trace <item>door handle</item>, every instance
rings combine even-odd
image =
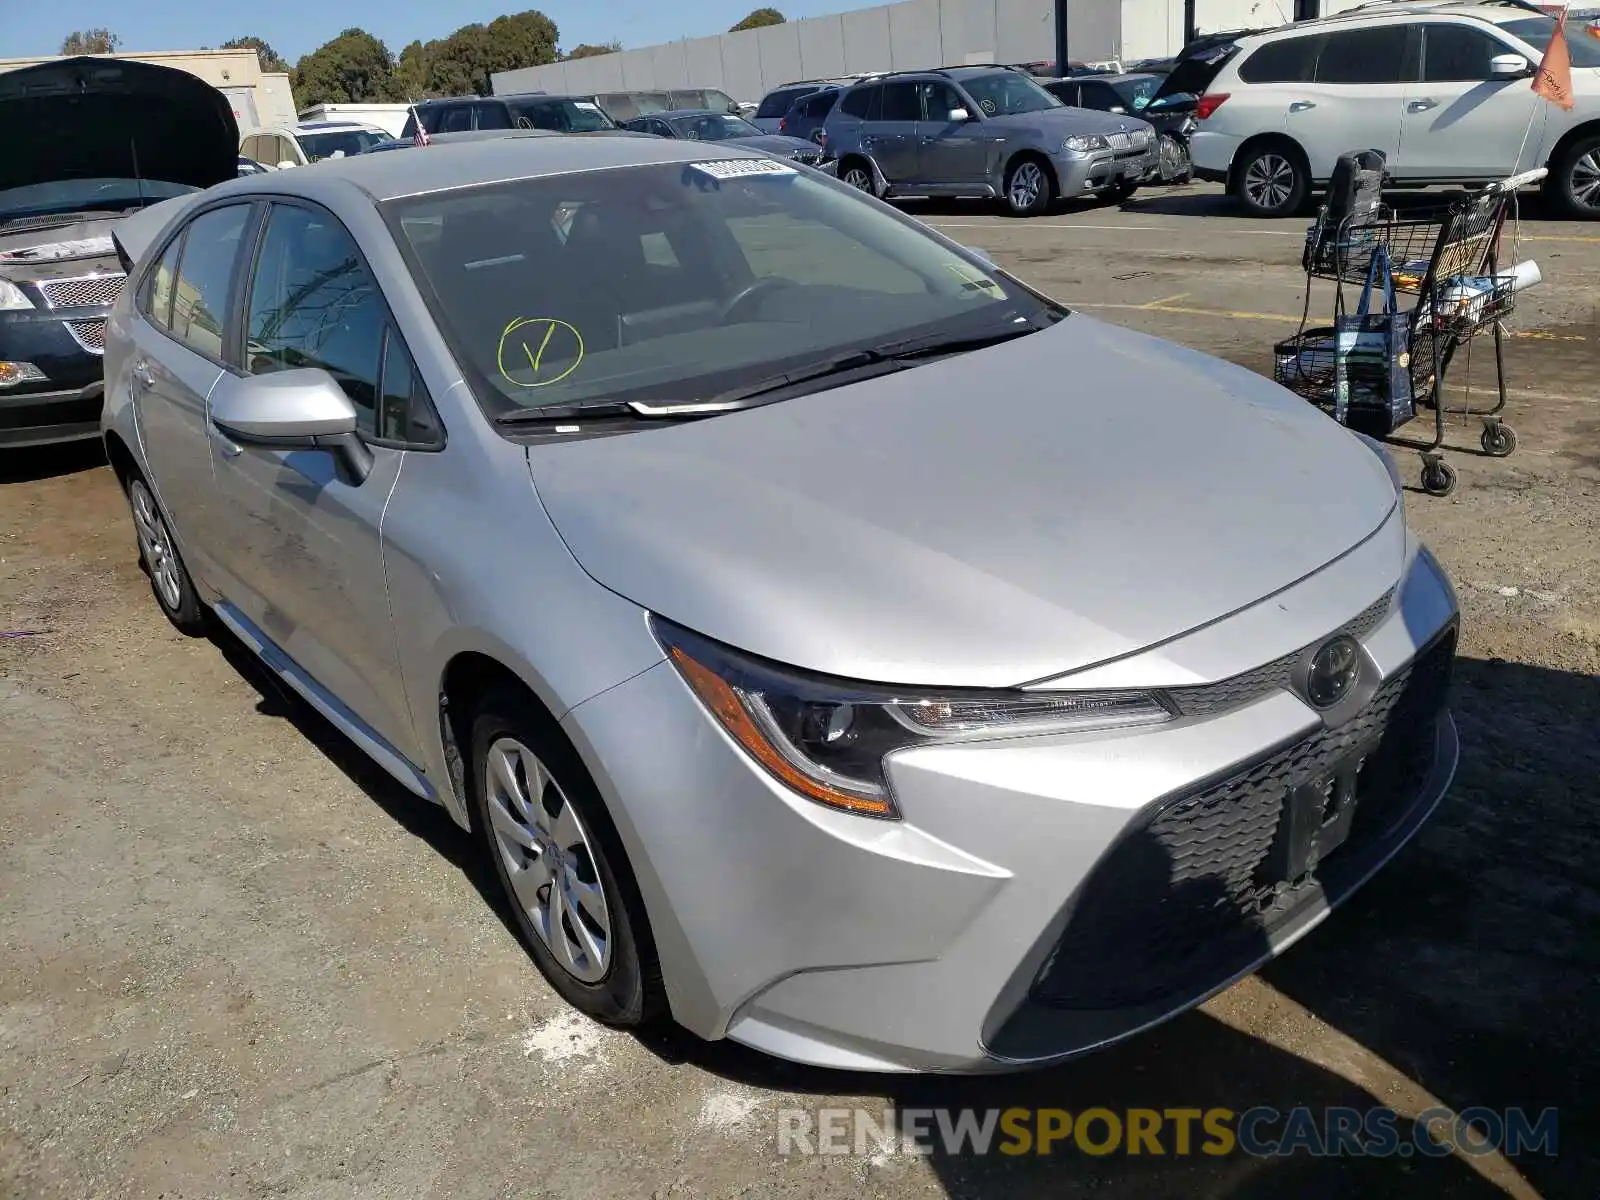
[[[1423,112],[1436,107],[1438,102],[1431,98],[1422,98],[1408,102],[1406,111],[1414,113]]]
[[[1316,107],[1315,103],[1310,101],[1301,100],[1290,103],[1288,111],[1294,113],[1305,111]]]

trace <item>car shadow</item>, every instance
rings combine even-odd
[[[1317,930],[1235,992],[1124,1042],[1053,1068],[1020,1074],[983,1076],[887,1075],[831,1071],[780,1061],[727,1041],[707,1043],[668,1023],[636,1033],[639,1044],[664,1061],[689,1065],[741,1085],[801,1097],[776,1099],[810,1117],[831,1106],[864,1108],[876,1128],[885,1115],[925,1109],[1203,1109],[1309,1108],[1319,1124],[1330,1107],[1369,1112],[1403,1084],[1421,1089],[1448,1109],[1560,1110],[1559,1155],[1529,1154],[1506,1162],[1415,1153],[1419,1132],[1407,1116],[1394,1121],[1398,1142],[1414,1149],[1397,1157],[1208,1155],[1197,1127],[1191,1154],[1178,1154],[1169,1124],[1162,1153],[1089,1155],[1064,1142],[1051,1153],[962,1153],[934,1142],[926,1162],[949,1196],[979,1200],[1088,1193],[1117,1197],[1474,1197],[1506,1194],[1506,1171],[1526,1194],[1581,1195],[1600,1174],[1600,1156],[1575,1133],[1600,1083],[1600,1046],[1590,1030],[1600,999],[1600,826],[1591,798],[1600,763],[1593,715],[1600,711],[1600,678],[1492,659],[1460,659],[1453,702],[1463,750],[1454,789],[1410,846]],[[487,858],[444,810],[410,795],[263,666],[243,644],[221,629],[212,638],[225,658],[260,693],[258,712],[289,721],[386,814],[461,870],[514,936],[517,929]],[[1280,1007],[1300,1006],[1323,1026],[1353,1041],[1398,1078],[1372,1080],[1337,1047],[1320,1055],[1347,1068],[1338,1072],[1250,1033],[1221,1018],[1237,1010],[1247,988],[1253,1026],[1284,1029]],[[884,1156],[875,1144],[864,1148],[862,1171]],[[1303,1017],[1279,1041],[1306,1036]],[[1283,1126],[1269,1121],[1260,1130],[1273,1137]]]
[[[11,449],[0,446],[0,484],[34,482],[93,469],[107,464],[103,445],[97,437],[59,444]]]

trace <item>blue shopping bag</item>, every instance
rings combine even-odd
[[[1355,313],[1335,315],[1335,373],[1334,416],[1340,423],[1375,436],[1386,436],[1416,415],[1410,369],[1410,315],[1399,311],[1387,252],[1380,246],[1373,251],[1365,283]]]

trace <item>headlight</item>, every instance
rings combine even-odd
[[[1109,149],[1109,143],[1106,138],[1100,135],[1076,135],[1066,138],[1063,144],[1063,150],[1074,153],[1086,153],[1094,151]]]
[[[1043,732],[1072,732],[1146,725],[1172,720],[1175,711],[1155,695],[1133,692],[927,692],[806,675],[729,649],[656,617],[652,627],[678,672],[726,732],[771,775],[811,801],[858,814],[886,818],[900,816],[886,783],[885,760],[896,751],[932,743]]]
[[[33,309],[34,305],[18,286],[4,279],[0,279],[0,311]]]

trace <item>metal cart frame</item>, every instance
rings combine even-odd
[[[1543,168],[1509,177],[1441,207],[1397,210],[1385,205],[1346,218],[1331,227],[1321,218],[1309,231],[1304,264],[1307,276],[1306,303],[1297,340],[1305,338],[1312,281],[1318,277],[1336,282],[1335,316],[1345,315],[1344,284],[1366,285],[1374,252],[1381,247],[1386,253],[1395,290],[1420,297],[1410,313],[1410,372],[1415,402],[1435,409],[1432,440],[1390,439],[1419,453],[1422,461],[1422,488],[1431,495],[1445,496],[1454,490],[1457,474],[1443,459],[1446,412],[1444,381],[1457,350],[1485,331],[1493,332],[1497,398],[1491,408],[1476,409],[1467,404],[1453,412],[1483,418],[1480,445],[1484,454],[1502,458],[1516,450],[1516,434],[1501,418],[1506,402],[1503,320],[1514,307],[1514,281],[1501,271],[1500,240],[1518,190],[1545,178]],[[1319,401],[1328,381],[1303,375],[1279,380],[1309,399]],[[1477,281],[1477,287],[1464,287],[1465,280]]]

